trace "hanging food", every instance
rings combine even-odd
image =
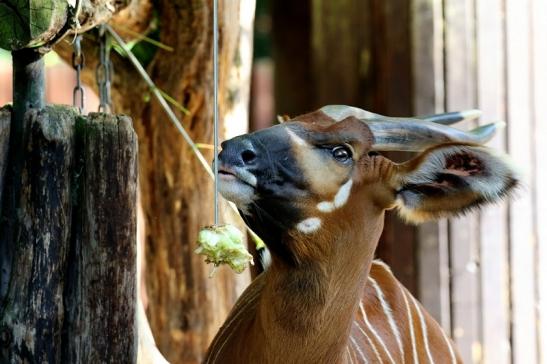
[[[247,250],[244,244],[243,235],[237,228],[228,224],[227,225],[211,226],[203,228],[198,235],[198,247],[195,252],[206,257],[206,262],[214,264],[216,267],[222,264],[228,264],[236,273],[241,273],[247,268],[248,264],[254,265],[253,257]]]

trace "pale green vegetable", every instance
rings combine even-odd
[[[203,228],[199,233],[198,238],[198,247],[195,251],[195,253],[206,256],[206,263],[213,263],[216,267],[222,264],[228,264],[235,272],[240,273],[244,271],[249,264],[254,264],[252,255],[247,250],[243,243],[243,234],[235,227],[231,225],[222,225],[220,226],[211,226]]]

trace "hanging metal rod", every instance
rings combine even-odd
[[[214,138],[213,136],[214,144],[214,224],[219,225],[219,204],[218,197],[219,193],[218,178],[218,146],[219,140],[218,101],[218,0],[214,0],[213,5],[213,65],[214,99]]]

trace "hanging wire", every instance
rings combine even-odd
[[[72,62],[72,66],[76,72],[76,84],[73,90],[73,106],[77,107],[80,114],[84,111],[85,92],[81,82],[81,71],[85,64],[85,59],[83,54],[81,50],[81,35],[77,35],[74,40],[73,45]]]
[[[218,178],[218,144],[219,140],[218,129],[218,60],[218,0],[214,0],[213,5],[213,71],[214,93],[214,135],[213,139],[214,145],[214,224],[219,225],[219,206],[218,197],[219,193]]]

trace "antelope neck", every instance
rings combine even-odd
[[[261,326],[259,332],[267,334],[265,341],[268,351],[282,353],[287,362],[340,362],[345,350],[351,327],[371,266],[374,254],[383,226],[383,212],[379,218],[366,220],[368,225],[356,224],[350,229],[339,230],[331,234],[319,232],[315,236],[290,238],[284,245],[288,246],[309,245],[311,240],[322,240],[311,248],[320,249],[319,245],[331,247],[320,251],[321,257],[306,260],[295,266],[285,264],[274,257],[270,268],[265,274],[265,284],[258,307],[256,324]]]

